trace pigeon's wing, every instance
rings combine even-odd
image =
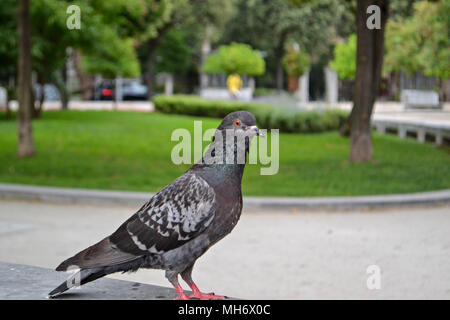
[[[151,253],[162,253],[178,247],[197,236],[209,226],[214,218],[216,203],[214,190],[204,179],[191,172],[187,172],[155,195],[134,215],[129,219],[114,233],[109,238],[112,244],[125,253],[131,253],[135,255],[143,255]]]

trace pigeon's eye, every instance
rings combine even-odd
[[[241,124],[240,120],[235,120],[234,123],[237,127],[241,126]]]

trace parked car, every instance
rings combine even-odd
[[[143,85],[137,81],[131,81],[124,83],[122,87],[122,92],[123,100],[146,100],[147,98],[147,86]]]
[[[122,85],[122,100],[147,100],[147,87],[136,80],[131,80],[129,81],[124,81]],[[105,80],[98,86],[94,89],[94,93],[93,100],[113,100],[115,96],[115,85],[114,81],[110,80]]]
[[[45,84],[44,87],[44,95],[45,101],[59,101],[60,99],[60,95],[58,90],[55,85],[51,84]],[[39,101],[42,93],[42,87],[39,83],[34,85],[34,89],[35,99]]]
[[[94,88],[94,93],[92,99],[93,100],[113,100],[114,96],[114,85],[113,81],[109,80],[106,80],[101,82],[98,86]]]

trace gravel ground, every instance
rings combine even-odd
[[[260,212],[250,211],[244,212],[235,230],[199,259],[194,270],[194,278],[202,290],[247,299],[428,299],[450,299],[450,207],[444,207],[348,212],[286,212],[274,211]],[[116,229],[137,208],[82,205],[70,205],[6,200],[0,202],[0,261],[54,268],[59,262],[99,240]],[[110,277],[168,286],[162,270],[141,270],[134,274],[116,275]],[[366,283],[369,276],[366,272],[369,265],[378,265],[381,271],[381,289],[369,290]]]

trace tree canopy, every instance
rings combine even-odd
[[[332,69],[337,72],[339,78],[342,79],[354,80],[355,76],[356,68],[356,53],[357,39],[355,34],[352,34],[345,43],[339,43],[335,45],[334,52],[334,59],[329,63]]]
[[[308,55],[303,50],[297,49],[291,46],[287,51],[283,59],[283,65],[287,74],[291,77],[299,77],[305,73],[308,69],[310,65],[310,59]]]
[[[438,2],[421,1],[414,3],[414,13],[411,17],[388,22],[386,33],[386,45],[385,72],[398,71],[403,71],[409,74],[416,72],[422,72],[428,76],[435,76],[441,78],[446,78],[450,77],[450,35],[449,31],[450,21],[450,1],[446,0],[442,0]]]
[[[233,43],[230,45],[224,45],[220,46],[218,52],[209,55],[203,67],[203,72],[215,74],[224,73],[228,75],[236,73],[239,74],[246,74],[252,76],[259,76],[265,73],[265,64],[264,60],[259,52],[252,49],[250,45],[239,43]]]
[[[185,33],[178,29],[171,29],[164,35],[156,52],[156,65],[155,72],[163,72],[183,74],[186,72],[190,64],[191,52],[191,48],[187,45],[185,37],[186,37]]]

